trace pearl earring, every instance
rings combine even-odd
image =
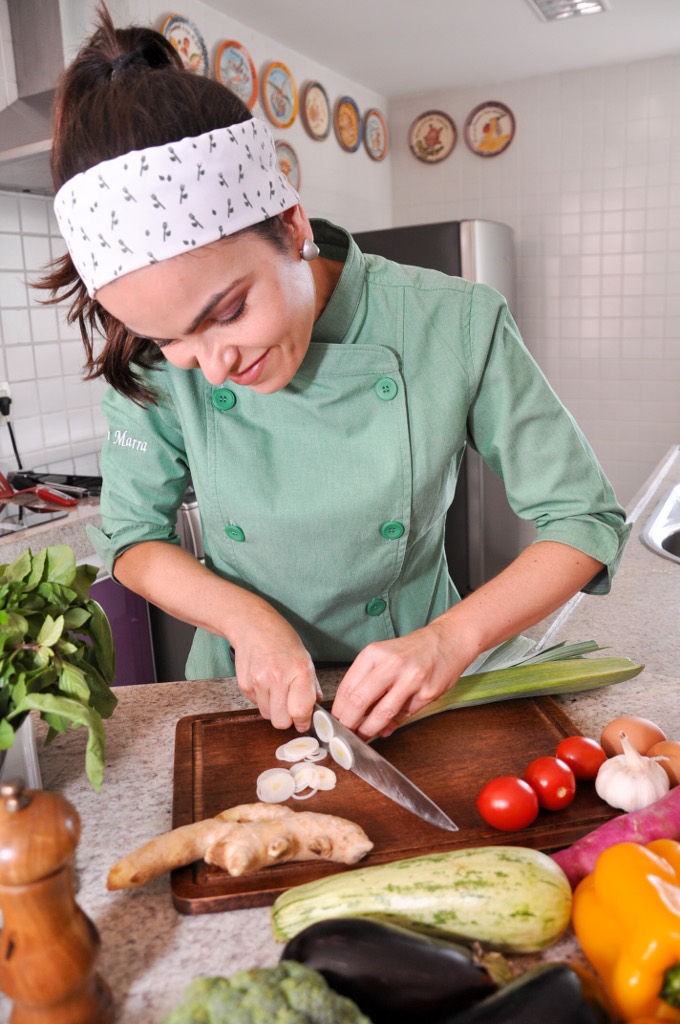
[[[301,259],[307,262],[311,262],[319,256],[321,250],[311,238],[305,238],[300,253]]]

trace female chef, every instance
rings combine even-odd
[[[541,620],[579,590],[607,593],[628,533],[624,514],[590,447],[528,353],[501,295],[486,287],[362,254],[347,232],[325,221],[310,222],[278,166],[271,132],[225,86],[183,70],[169,42],[148,28],[115,29],[104,9],[97,29],[67,70],[58,90],[52,158],[56,215],[69,251],[43,282],[55,300],[67,296],[86,343],[88,377],[103,376],[111,386],[102,403],[109,427],[103,451],[102,529],[92,539],[117,580],[198,629],[187,665],[187,678],[232,677],[276,728],[307,728],[318,691],[315,664],[348,664],[332,712],[365,737],[391,732],[403,719],[451,687],[479,653]],[[443,545],[445,518],[466,444],[471,444],[503,479],[512,508],[537,526],[537,540],[497,577],[461,601],[448,574]],[[179,546],[175,518],[190,479],[196,491],[204,530],[205,565]],[[98,328],[105,342],[95,355],[93,335]]]

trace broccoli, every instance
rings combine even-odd
[[[230,978],[218,977],[204,977],[195,979],[185,990],[178,1006],[162,1020],[162,1024],[372,1024],[352,1001],[334,992],[319,972],[293,961],[282,961],[278,966],[269,968],[253,968],[239,971]]]

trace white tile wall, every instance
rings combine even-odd
[[[669,445],[680,440],[680,122],[676,99],[680,91],[680,56],[406,98],[390,103],[391,153],[383,164],[374,164],[363,151],[346,155],[332,138],[321,144],[306,136],[300,120],[281,134],[296,148],[302,167],[302,200],[309,215],[327,216],[354,230],[390,225],[476,217],[505,221],[515,229],[519,283],[516,315],[528,344],[585,431],[624,502],[632,496]],[[77,332],[65,324],[64,310],[39,307],[38,294],[27,285],[48,257],[61,251],[48,199],[0,192],[0,378],[12,384],[14,429],[25,466],[97,448],[104,426],[98,408],[102,385],[81,380],[82,346]],[[461,138],[449,159],[431,167],[414,160],[407,146],[408,126],[421,111],[438,107],[451,113],[461,133],[466,115],[477,103],[490,97],[508,102],[517,117],[517,134],[510,148],[498,158],[482,160],[469,152]],[[202,29],[212,53],[226,33],[248,46],[259,69],[275,58],[287,62],[300,85],[312,77],[323,81],[331,97],[353,93],[361,107],[385,104],[379,96],[230,19],[199,0],[186,0],[184,12]],[[161,0],[110,0],[115,21],[144,20],[158,25],[167,11]],[[0,105],[13,100],[14,71],[8,46],[7,0],[0,0]],[[0,424],[0,468],[15,467],[7,430]]]
[[[98,449],[106,427],[98,408],[103,387],[99,382],[82,382],[81,375],[83,356],[82,344],[74,329],[65,324],[65,307],[41,305],[44,295],[30,286],[61,246],[49,199],[41,196],[0,193],[0,379],[9,382],[12,396],[12,426],[22,464],[26,467],[59,462]],[[0,469],[15,469],[16,462],[7,426],[0,424]]]
[[[518,260],[518,301],[515,313],[527,343],[588,436],[624,503],[630,499],[668,447],[680,440],[680,116],[676,103],[680,88],[680,57],[675,56],[498,84],[402,98],[389,107],[393,144],[393,224],[405,224],[477,217],[503,221],[514,228]],[[516,115],[517,133],[509,149],[494,159],[482,159],[469,152],[461,136],[451,156],[439,165],[424,165],[411,155],[407,143],[409,125],[423,110],[443,109],[453,117],[461,134],[468,111],[488,98],[506,102]]]
[[[82,382],[83,349],[78,331],[65,323],[65,308],[40,306],[42,295],[28,284],[39,275],[40,268],[63,251],[48,198],[0,192],[0,378],[11,385],[13,426],[22,462],[26,467],[61,460],[99,448],[106,427],[98,407],[104,386],[99,381]],[[303,204],[309,216],[323,216],[346,225],[350,230],[382,226],[391,218],[390,161],[373,162],[363,148],[351,155],[343,151],[333,136],[321,143],[308,136],[299,117],[290,129],[274,131],[277,138],[286,138],[297,152],[301,167]],[[384,97],[238,23],[198,0],[186,0],[182,13],[197,23],[213,58],[222,39],[237,38],[250,50],[259,72],[274,59],[288,64],[300,90],[310,78],[323,81],[332,103],[339,95],[353,95],[362,110],[370,106],[385,107]],[[96,3],[92,0],[62,0],[66,48],[69,60],[86,34],[93,29]],[[108,6],[116,24],[145,23],[160,27],[169,10],[163,0],[110,0]],[[0,0],[0,109],[17,97],[10,91],[14,68],[2,63],[9,34],[6,0]],[[0,423],[0,470],[17,468],[9,433]],[[259,105],[253,112],[267,119]]]
[[[309,137],[299,116],[288,129],[274,129],[274,136],[291,144],[298,156],[301,170],[301,198],[308,216],[324,217],[353,230],[381,227],[391,221],[391,160],[389,156],[382,162],[371,161],[363,145],[353,154],[341,149],[332,132],[322,143]],[[327,67],[236,20],[201,0],[183,0],[181,13],[193,20],[205,40],[212,67],[220,44],[226,38],[239,40],[249,51],[261,80],[262,73],[271,61],[281,61],[288,66],[296,82],[300,95],[307,80],[320,80],[327,91],[331,105],[342,95],[352,95],[361,111],[373,106],[386,110],[385,97],[358,82],[348,79],[340,70]],[[171,10],[165,0],[110,0],[108,5],[116,24],[124,25],[130,21],[147,23],[159,28]],[[260,97],[253,110],[255,115],[267,120]],[[73,7],[82,6],[90,0],[67,0]]]

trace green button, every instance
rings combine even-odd
[[[380,531],[383,537],[387,539],[398,539],[404,534],[404,525],[397,521],[388,521],[381,526]]]
[[[386,377],[381,377],[374,386],[374,390],[379,398],[384,401],[389,401],[395,398],[398,392],[398,385],[392,378]]]
[[[386,603],[382,598],[377,598],[370,601],[366,606],[366,611],[369,616],[377,616],[383,613],[386,608]]]
[[[236,396],[229,388],[218,388],[212,394],[212,402],[215,408],[221,411],[229,411],[236,403]]]
[[[230,539],[237,542],[243,542],[245,539],[245,535],[242,529],[238,526],[234,524],[230,524],[225,527],[225,532]]]

